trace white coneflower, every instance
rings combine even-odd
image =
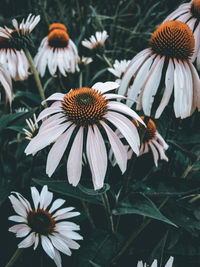
[[[28,130],[24,128],[23,129],[24,132],[26,136],[25,139],[30,140],[37,134],[39,127],[37,121],[36,116],[37,115],[33,114],[33,121],[31,118],[27,119],[26,118],[26,122],[28,126],[29,130]]]
[[[164,267],[172,267],[173,265],[174,257],[171,256],[168,261],[165,265]],[[147,267],[147,265],[145,262],[144,265],[142,261],[139,261],[137,265],[137,267]],[[151,266],[152,267],[158,267],[158,261],[156,260],[154,260]]]
[[[132,60],[124,60],[118,61],[120,60],[115,60],[115,61],[112,68],[108,68],[108,71],[112,73],[112,74],[118,78],[114,81],[118,83],[119,84],[120,84],[124,74],[128,66],[131,61]]]
[[[181,21],[185,23],[190,27],[193,32],[195,40],[195,46],[194,53],[192,57],[192,61],[194,61],[197,57],[197,66],[199,70],[200,68],[200,21],[200,0],[193,0],[188,3],[185,3],[181,5],[165,19],[165,21],[172,20],[176,20]]]
[[[162,160],[168,161],[168,157],[165,155],[165,151],[167,150],[169,146],[168,145],[163,138],[159,133],[156,128],[156,126],[152,119],[149,119],[142,142],[141,143],[139,154],[138,156],[140,156],[149,152],[150,150],[152,153],[155,165],[157,168],[159,158]],[[112,149],[110,149],[109,158],[113,166],[115,166],[116,162],[116,160],[113,154]],[[127,152],[128,158],[130,160],[133,154],[133,151],[129,146],[125,145],[125,148]],[[139,121],[136,125],[135,121],[134,120],[133,122],[139,131],[144,127]],[[120,137],[118,138],[123,138],[123,136],[117,130],[116,134]],[[144,116],[141,116],[141,119],[144,120]]]
[[[74,240],[80,240],[84,238],[75,231],[80,230],[80,228],[77,224],[68,221],[68,219],[79,215],[81,213],[72,211],[75,208],[70,207],[59,209],[66,201],[62,199],[56,199],[52,204],[53,197],[53,193],[49,192],[47,186],[44,185],[40,194],[35,187],[31,187],[31,191],[33,203],[33,207],[19,192],[12,192],[9,198],[17,215],[11,216],[7,219],[19,223],[9,228],[9,231],[15,233],[17,238],[25,238],[18,244],[18,248],[26,248],[34,245],[33,249],[35,250],[40,242],[44,250],[50,258],[52,258],[58,267],[62,267],[61,258],[59,251],[69,256],[71,255],[71,249],[77,249],[81,246]]]
[[[6,27],[4,28],[0,27],[0,61],[7,69],[9,73],[14,80],[25,80],[29,74],[28,70],[29,68],[29,64],[24,52],[23,48],[27,46],[29,42],[29,35],[34,28],[38,23],[40,19],[40,16],[33,16],[30,13],[28,17],[25,22],[23,18],[22,22],[19,25],[15,18],[12,22],[14,29],[11,29]]]
[[[103,46],[105,42],[108,37],[107,31],[104,30],[103,32],[96,32],[94,37],[94,35],[93,35],[88,39],[90,40],[86,40],[86,39],[81,42],[83,46],[87,48],[92,50],[98,47],[99,47]]]
[[[25,150],[26,155],[34,154],[55,141],[47,157],[46,173],[50,176],[53,174],[59,163],[64,153],[67,148],[73,134],[75,134],[67,162],[67,172],[69,183],[76,186],[80,179],[82,171],[82,160],[83,152],[86,152],[88,161],[91,171],[94,188],[99,189],[103,187],[105,177],[107,169],[107,152],[104,140],[102,134],[102,130],[107,136],[121,171],[125,173],[127,162],[127,153],[121,141],[109,125],[111,124],[116,129],[117,127],[135,153],[138,154],[140,142],[138,132],[136,126],[132,123],[131,119],[138,120],[143,124],[143,120],[132,110],[125,105],[119,102],[110,100],[124,97],[108,92],[119,87],[118,83],[110,82],[103,83],[99,82],[92,86],[92,88],[80,88],[72,90],[68,94],[55,93],[46,100],[56,100],[52,105],[41,112],[37,121],[47,118],[42,124],[37,135],[31,141]],[[86,145],[86,151],[84,151],[84,142]]]
[[[40,75],[43,77],[47,66],[51,75],[53,76],[56,74],[57,68],[63,76],[66,76],[68,72],[73,74],[75,71],[79,71],[78,63],[79,59],[77,48],[73,41],[69,37],[66,26],[60,23],[52,23],[49,28],[49,34],[42,41],[37,54],[34,59],[36,67]]]
[[[188,25],[179,21],[166,21],[157,28],[150,39],[149,48],[144,50],[134,57],[128,67],[122,79],[119,91],[119,94],[126,94],[127,88],[133,76],[134,80],[128,92],[128,97],[133,100],[127,100],[127,105],[132,106],[134,101],[138,101],[137,108],[138,110],[143,109],[145,115],[150,116],[152,106],[154,99],[162,80],[165,80],[165,87],[161,101],[156,111],[155,118],[159,118],[169,101],[174,88],[174,111],[177,118],[185,118],[191,115],[197,107],[200,111],[200,82],[198,74],[191,61],[192,55],[193,57],[195,40],[192,32]]]

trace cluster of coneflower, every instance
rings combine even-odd
[[[82,174],[83,162],[89,166],[95,191],[103,187],[109,159],[113,165],[118,164],[122,174],[127,170],[127,161],[133,157],[133,152],[138,156],[151,150],[156,167],[159,159],[169,161],[164,152],[168,149],[168,145],[156,129],[156,125],[150,117],[159,118],[170,101],[174,101],[173,105],[176,118],[188,118],[196,109],[200,110],[200,81],[198,73],[193,64],[200,69],[200,0],[194,0],[182,5],[165,19],[163,23],[156,29],[149,41],[149,47],[138,54],[130,61],[115,61],[113,67],[108,69],[118,78],[115,82],[97,82],[91,88],[83,87],[69,90],[65,93],[54,93],[45,100],[44,93],[40,91],[45,109],[33,120],[26,120],[30,130],[25,130],[29,143],[25,150],[26,155],[34,155],[39,151],[52,144],[47,159],[46,172],[49,177],[55,172],[66,151],[70,146],[69,154],[67,154],[67,176],[69,183],[76,187],[79,182]],[[44,76],[47,66],[50,74],[54,77],[58,71],[64,76],[79,70],[79,63],[89,64],[93,59],[79,57],[77,47],[69,37],[66,26],[57,22],[50,26],[48,35],[42,41],[33,63],[28,52],[29,35],[41,18],[30,15],[25,22],[24,20],[19,24],[13,19],[13,29],[0,27],[0,80],[11,106],[12,103],[12,86],[11,77],[15,80],[25,80],[33,72],[35,76],[35,67],[40,76]],[[16,191],[9,197],[18,216],[10,216],[10,220],[20,223],[8,229],[15,233],[17,237],[26,237],[19,245],[19,249],[33,245],[35,250],[40,240],[45,251],[55,262],[57,266],[61,266],[61,259],[59,251],[71,256],[71,249],[76,249],[80,246],[74,241],[83,238],[74,231],[79,230],[79,226],[71,222],[62,221],[71,217],[79,215],[79,212],[71,212],[72,208],[58,209],[66,202],[61,199],[56,199],[50,207],[53,196],[44,185],[40,195],[35,187],[31,188],[34,207]],[[107,32],[96,32],[96,36],[91,36],[89,41],[83,40],[81,44],[89,49],[95,49],[99,46],[103,46],[108,37]],[[132,109],[136,103],[136,110],[143,110],[144,116],[140,116]],[[165,266],[169,267],[173,265],[173,258],[171,257]],[[161,101],[158,105],[154,100],[155,96]],[[138,266],[147,266],[141,262],[138,262]],[[157,261],[154,261],[153,266],[157,266]],[[46,105],[50,102],[50,106]]]

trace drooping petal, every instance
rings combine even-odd
[[[86,149],[88,160],[92,174],[93,182],[95,190],[102,188],[104,183],[104,180],[107,168],[107,154],[105,145],[101,134],[97,126],[93,124],[93,131],[91,126],[88,127],[88,131]]]
[[[44,250],[50,258],[54,259],[55,255],[55,251],[53,246],[51,242],[48,237],[47,237],[43,235],[41,235],[41,243]]]
[[[156,119],[158,119],[162,113],[164,109],[167,105],[169,101],[173,90],[174,82],[174,64],[172,59],[170,59],[168,65],[165,78],[165,90],[159,106],[157,109],[155,116]]]
[[[97,90],[101,92],[102,94],[107,92],[118,88],[119,86],[119,84],[115,82],[107,82],[101,83],[103,82],[97,82],[99,83],[95,83],[92,87],[92,88]]]
[[[107,124],[102,121],[100,122],[104,128],[106,132],[112,149],[117,162],[123,174],[125,172],[127,165],[127,152],[124,146],[117,135],[114,132]]]
[[[27,236],[23,241],[18,244],[18,248],[24,248],[32,246],[35,241],[35,233],[33,232]]]
[[[59,163],[66,149],[72,134],[75,128],[74,124],[73,126],[72,124],[71,127],[69,127],[65,133],[64,133],[57,139],[55,143],[52,147],[48,155],[47,159],[46,172],[49,177],[53,174]]]
[[[74,140],[68,157],[67,166],[67,171],[69,183],[75,186],[77,185],[80,179],[82,170],[82,158],[83,142],[83,138],[84,128],[82,127],[80,127],[76,135]]]

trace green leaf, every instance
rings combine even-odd
[[[136,214],[149,217],[154,219],[159,220],[171,225],[176,226],[176,225],[164,216],[159,210],[156,206],[149,198],[142,194],[133,194],[129,197],[128,201],[121,203],[121,206],[115,210],[113,210],[113,214],[115,215],[119,215]]]
[[[42,186],[44,185],[48,185],[49,189],[55,192],[65,195],[88,202],[102,205],[101,197],[97,194],[92,196],[87,194],[82,191],[77,187],[70,185],[68,181],[54,180],[45,180],[33,179],[33,182]]]
[[[117,234],[115,235],[103,230],[97,229],[95,229],[90,236],[85,238],[79,253],[78,261],[76,265],[78,267],[91,267],[91,263],[93,267],[98,267],[105,266],[112,258],[118,251],[121,247],[124,241],[124,239],[121,235]]]
[[[27,114],[26,112],[20,112],[18,113],[10,114],[2,115],[0,119],[0,132],[4,130],[10,122],[12,122],[17,119]]]
[[[103,194],[104,193],[110,189],[110,188],[109,184],[104,184],[103,188],[102,188],[99,190],[95,190],[87,188],[83,186],[79,183],[77,187],[84,193],[88,195],[94,196]]]

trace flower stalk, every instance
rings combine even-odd
[[[24,250],[23,248],[17,248],[17,249],[9,261],[5,267],[12,267],[20,256]]]

